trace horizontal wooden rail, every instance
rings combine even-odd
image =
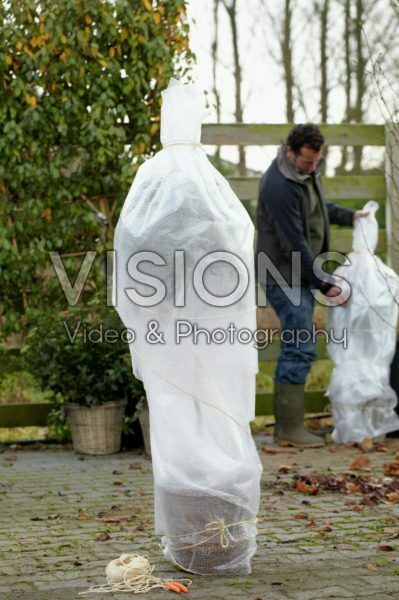
[[[330,201],[345,200],[375,200],[385,204],[386,194],[386,185],[384,176],[336,176],[322,178],[325,195]],[[259,186],[260,177],[226,177],[232,188],[240,200],[249,200],[258,198]]]
[[[330,233],[330,251],[339,252],[345,254],[352,250],[352,228],[331,228]],[[385,229],[379,229],[378,245],[377,246],[376,253],[385,252],[387,249],[387,233]],[[251,208],[248,211],[253,221],[255,222],[255,209]],[[247,204],[243,202],[244,205]]]
[[[329,400],[324,391],[318,390],[320,391],[305,392],[305,413],[316,413],[328,410]],[[256,416],[264,416],[273,415],[272,393],[268,394],[256,394],[256,408],[255,412]]]
[[[49,413],[52,407],[50,403],[29,403],[23,404],[0,405],[0,428],[46,426]],[[305,410],[309,413],[320,412],[324,411],[329,402],[323,390],[306,392],[305,397]],[[273,414],[272,397],[271,393],[256,394],[256,416],[265,416]]]
[[[16,404],[0,405],[0,428],[24,427],[29,426],[45,426],[47,421],[48,416],[52,408],[52,403],[14,403]]]
[[[279,145],[285,141],[289,132],[295,124],[249,124],[235,123],[233,124],[203,124],[201,142],[206,145],[254,145],[258,146]],[[320,128],[326,140],[326,144],[330,146],[385,146],[385,133],[383,125],[354,124],[320,124]]]

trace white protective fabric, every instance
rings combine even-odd
[[[378,225],[375,215],[379,205],[373,201],[366,203],[363,210],[369,211],[368,217],[356,219],[353,235],[353,251],[347,255],[351,266],[340,266],[334,274],[347,280],[351,287],[351,296],[346,306],[331,307],[328,311],[328,329],[332,329],[336,340],[344,339],[346,330],[347,348],[342,342],[328,344],[328,353],[335,364],[327,393],[331,401],[335,426],[332,437],[337,443],[360,442],[366,438],[374,438],[399,428],[399,420],[394,410],[397,402],[396,394],[389,384],[389,370],[395,351],[399,295],[399,277],[392,269],[388,267],[374,254],[378,240]]]
[[[259,506],[261,465],[248,423],[254,418],[255,376],[258,369],[258,359],[254,341],[247,338],[256,331],[256,315],[253,246],[254,227],[246,211],[226,181],[210,163],[200,143],[201,123],[205,114],[205,97],[194,84],[183,85],[173,79],[163,94],[161,117],[161,140],[164,148],[140,167],[123,206],[115,233],[115,268],[113,286],[115,307],[126,327],[135,331],[136,339],[129,344],[134,374],[144,382],[149,404],[155,499],[155,530],[161,536],[164,555],[184,569],[198,573],[250,573],[250,560],[256,549],[256,518]],[[226,262],[215,262],[206,269],[203,280],[207,290],[220,298],[219,306],[212,306],[197,295],[193,283],[194,269],[198,262],[211,252],[229,252],[243,263],[240,282],[235,268]],[[166,296],[153,306],[154,285],[147,285],[130,277],[126,268],[130,256],[143,251],[155,252],[162,257],[157,265],[149,260],[138,265],[140,271],[162,280],[166,289]],[[188,322],[180,328],[187,332],[196,326],[214,333],[215,342],[202,332],[195,341],[194,332],[176,343],[177,320]],[[148,307],[131,301],[125,291],[131,287],[143,296],[149,296]],[[175,265],[175,251],[184,251],[184,286],[174,275],[181,272],[182,260]],[[223,297],[241,289],[245,292],[236,303],[223,306]],[[146,340],[151,321],[156,321],[164,343],[152,335]],[[224,343],[218,343],[225,333],[228,337]]]

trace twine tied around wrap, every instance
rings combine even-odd
[[[206,543],[218,535],[220,535],[220,544],[223,549],[228,548],[230,541],[226,533],[231,527],[243,524],[257,524],[257,518],[250,520],[244,520],[232,523],[226,524],[224,519],[220,518],[219,520],[207,523],[203,530],[199,531],[171,536],[165,536],[171,539],[183,537],[187,537],[191,535],[197,535],[216,531],[216,533],[199,542],[178,548],[175,548],[176,551],[195,547]]]

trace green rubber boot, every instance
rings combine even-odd
[[[304,384],[282,384],[276,381],[274,385],[273,405],[275,417],[275,421],[274,440],[281,446],[292,446],[301,448],[324,447],[324,440],[318,436],[311,433],[307,430],[303,423],[304,413]]]

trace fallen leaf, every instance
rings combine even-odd
[[[17,460],[17,456],[15,455],[6,455],[5,454],[4,459],[8,461],[13,461]]]
[[[138,516],[134,515],[123,515],[119,516],[104,516],[98,519],[101,521],[107,523],[126,523],[131,521]]]
[[[317,526],[315,521],[313,520],[312,520],[307,524],[306,523],[305,528],[313,528]]]
[[[316,495],[318,493],[319,489],[319,485],[317,484],[311,484],[313,483],[307,480],[299,479],[296,484],[296,490],[299,492],[312,495]]]
[[[269,454],[297,454],[298,450],[294,448],[288,448],[269,446],[271,447],[265,446],[263,448],[262,446],[262,451]]]
[[[278,472],[283,474],[287,474],[287,473],[291,472],[293,467],[291,465],[287,465],[283,464],[278,466]]]
[[[374,443],[372,439],[370,438],[365,438],[362,442],[357,444],[360,449],[365,452],[372,450],[374,446]]]
[[[355,458],[355,459],[350,466],[350,468],[354,470],[371,471],[371,462],[367,455],[362,454]]]
[[[372,563],[371,563],[367,565],[367,568],[370,570],[374,570],[374,571],[378,570],[378,569],[377,565],[376,565]]]
[[[296,514],[295,513],[294,518],[299,519],[310,519],[310,516],[304,513],[298,513],[300,514]]]
[[[91,517],[89,515],[85,514],[79,514],[77,517],[78,520],[89,520]]]
[[[390,545],[380,545],[377,549],[377,550],[385,552],[389,552],[394,550],[394,548]]]
[[[396,463],[396,459],[394,463],[389,464],[385,463],[384,465],[385,469],[384,474],[396,477],[399,477],[399,464]]]
[[[360,487],[356,484],[352,482],[346,482],[345,487],[345,493],[349,494],[353,494],[357,492],[359,488]]]
[[[126,484],[122,481],[115,481],[114,480],[113,485],[118,486],[125,486]]]
[[[101,533],[96,539],[96,541],[106,541],[112,538],[111,537],[108,533]]]

